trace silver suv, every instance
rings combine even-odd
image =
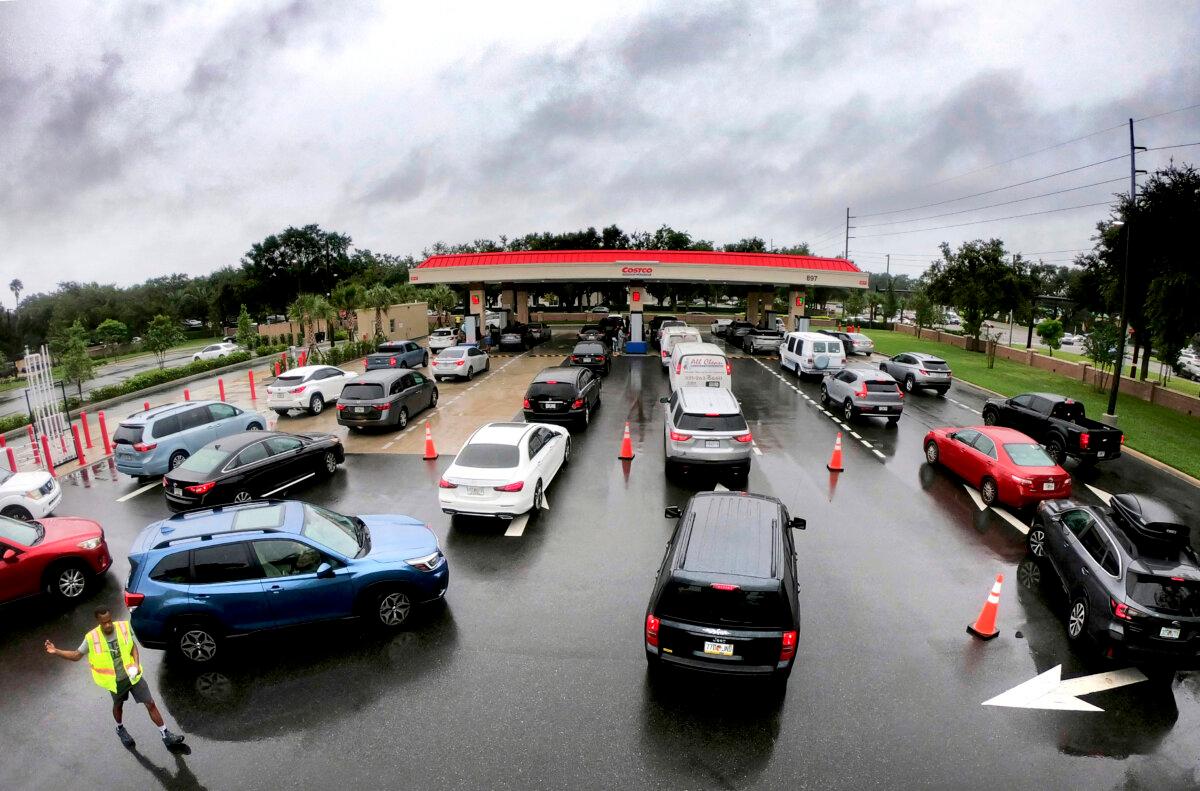
[[[902,383],[905,390],[910,393],[919,388],[935,390],[939,395],[943,395],[949,390],[951,382],[951,369],[944,360],[929,354],[916,352],[898,354],[879,364],[880,370],[886,372],[898,382]]]
[[[747,477],[750,469],[752,437],[738,402],[731,391],[723,388],[701,387],[680,387],[670,397],[659,399],[665,405],[666,417],[664,432],[665,470],[669,477],[676,469],[698,468],[731,468],[742,478]]]
[[[837,373],[827,375],[821,384],[821,402],[825,407],[840,410],[845,420],[849,421],[859,415],[876,415],[887,418],[889,426],[897,423],[903,410],[904,395],[896,381],[888,374],[870,369],[846,369]]]

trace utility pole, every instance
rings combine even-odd
[[[1137,186],[1136,177],[1139,172],[1136,167],[1136,152],[1146,148],[1135,145],[1134,120],[1130,117],[1129,122],[1130,156],[1130,198],[1129,211],[1124,220],[1126,244],[1121,286],[1122,295],[1121,308],[1121,319],[1116,358],[1113,368],[1113,378],[1106,417],[1115,422],[1120,380],[1123,372],[1125,343],[1128,332],[1128,307],[1129,293],[1128,282],[1131,245],[1132,219],[1135,207]]]
[[[849,206],[846,210],[845,239],[844,252],[843,257],[849,260],[848,251],[848,242],[850,237],[849,233],[851,216]]]

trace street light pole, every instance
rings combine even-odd
[[[1136,177],[1139,172],[1136,167],[1136,151],[1146,149],[1135,145],[1134,130],[1134,120],[1129,118],[1130,157],[1130,193],[1129,210],[1124,222],[1126,243],[1121,283],[1121,321],[1117,346],[1117,351],[1106,417],[1115,422],[1117,416],[1116,411],[1120,381],[1123,369],[1126,339],[1128,332],[1128,308],[1129,292],[1128,283],[1132,225],[1132,218],[1136,200]]]

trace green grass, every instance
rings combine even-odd
[[[1091,384],[1007,360],[996,359],[994,368],[988,369],[985,355],[929,340],[918,340],[910,335],[887,331],[870,331],[878,353],[892,355],[907,351],[920,351],[938,355],[950,364],[955,378],[1010,396],[1032,391],[1049,391],[1073,398],[1083,403],[1089,416],[1097,420],[1107,409],[1107,392],[1097,392]],[[1121,393],[1118,402],[1119,426],[1126,434],[1128,446],[1195,477],[1200,477],[1200,418],[1186,415]]]
[[[1195,382],[1184,379],[1180,377],[1173,376],[1165,385],[1159,383],[1159,386],[1175,392],[1195,397],[1200,396],[1200,386]],[[1079,363],[1094,365],[1090,359],[1084,355],[1060,349],[1054,352],[1053,357],[1057,359],[1063,359]],[[1150,379],[1158,383],[1159,360],[1152,358],[1150,366]],[[1049,356],[1047,349],[1034,349],[1035,353]],[[1024,349],[1024,344],[1009,344],[1011,348]]]

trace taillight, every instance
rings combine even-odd
[[[346,408],[345,404],[339,403],[336,406],[336,407],[338,411],[344,411]]]
[[[682,374],[681,373],[682,366],[681,362],[676,365],[675,372],[678,375]]]
[[[452,483],[443,478],[440,478],[438,484],[439,488],[450,489],[457,488],[457,484]]]
[[[383,403],[385,404],[377,405],[377,409],[381,411],[388,411],[392,405],[389,403]]]
[[[211,481],[185,487],[185,491],[193,494],[202,495],[210,491],[215,485],[215,481]]]
[[[493,487],[494,491],[505,492],[518,492],[522,490],[524,486],[524,481],[518,481],[506,485]]]
[[[531,408],[531,403],[529,398],[524,398],[523,401],[523,409],[527,410]]]
[[[661,357],[665,359],[666,358],[668,358],[669,354],[667,350],[663,349],[661,352]]]
[[[146,444],[148,443],[137,443],[132,446],[134,450],[140,453],[148,452],[153,450],[157,447],[157,443]]]
[[[1080,435],[1079,444],[1080,448],[1086,450],[1089,446],[1090,438],[1089,433],[1085,432]]]
[[[923,376],[927,376],[929,372],[923,369],[918,369],[918,373]]]
[[[456,361],[455,365],[457,366],[461,366],[465,365],[465,360],[461,360]]]
[[[306,387],[305,384],[292,389],[288,393],[294,394],[298,394],[303,393]]]
[[[902,400],[905,396],[905,395],[903,391],[898,384],[896,387],[897,393]]]
[[[725,366],[727,375],[731,375],[732,371],[731,370],[731,365],[728,361]]]
[[[687,441],[692,439],[692,435],[676,432],[678,431],[671,430],[669,436],[672,441]]]
[[[780,662],[790,661],[794,658],[796,651],[798,636],[797,631],[785,631],[782,636],[781,647],[779,658]]]
[[[1125,445],[1126,439],[1125,435],[1123,433],[1121,434],[1120,443],[1121,445]]]
[[[131,608],[139,605],[144,601],[145,595],[140,593],[134,593],[126,590],[124,593],[124,603],[127,608]]]
[[[865,382],[863,382],[860,390],[856,390],[854,394],[856,398],[863,399],[867,398],[867,386]]]
[[[582,408],[584,404],[584,399],[576,399],[572,402],[571,409],[577,409]]]
[[[162,485],[165,489],[168,485],[168,479],[165,475],[162,479]]]
[[[651,614],[646,615],[645,634],[646,643],[651,646],[657,648],[659,644],[659,637],[660,619]]]
[[[1016,483],[1027,487],[1033,485],[1033,480],[1028,478],[1021,477],[1014,474],[1010,476],[1011,480]]]
[[[394,367],[397,363],[397,358],[392,356],[389,360],[389,366],[393,366]]]
[[[1110,606],[1114,616],[1120,619],[1130,621],[1138,617],[1142,617],[1143,613],[1130,607],[1126,604],[1110,598]]]
[[[739,586],[735,584],[723,583],[712,583],[710,587],[717,590],[726,591],[734,591],[739,589]]]
[[[735,435],[734,438],[737,441],[741,443],[749,443],[753,441],[752,433],[748,432],[744,434]]]
[[[580,358],[578,357],[580,356],[572,354],[570,358],[572,362],[578,362]]]
[[[605,355],[596,355],[596,360],[599,361],[603,361],[606,359]]]
[[[365,367],[369,365],[369,362],[368,358],[364,358],[363,361],[364,368]]]

